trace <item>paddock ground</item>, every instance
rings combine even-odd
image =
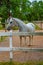
[[[17,52],[16,51],[14,52],[13,53],[13,61],[18,61],[23,62],[31,60],[38,60],[36,61],[40,60],[43,60],[43,52],[26,52],[28,53],[24,52],[19,52],[21,51]],[[30,47],[33,48],[43,48],[43,36],[34,36],[33,41],[33,45],[32,43]],[[9,52],[0,52],[0,61],[9,61],[10,60],[9,56]],[[20,41],[19,36],[13,36],[13,47],[19,47],[20,45]],[[9,47],[9,37],[7,37],[4,41],[0,42],[0,47]],[[29,37],[26,38],[27,42],[26,40],[27,44],[26,46],[25,45],[24,37],[22,43],[22,47],[26,47],[27,47],[29,48],[28,44],[29,46]],[[43,30],[39,30],[42,31],[43,33]]]

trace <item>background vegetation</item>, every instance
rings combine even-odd
[[[34,21],[37,20],[43,20],[43,1],[41,1],[41,0],[37,2],[37,0],[35,0],[32,2],[31,2],[28,0],[0,0],[0,17],[2,18],[1,23],[4,27],[6,25],[3,24],[5,21],[9,16],[9,15],[13,15],[11,16],[19,18],[23,20],[33,21],[34,19]],[[11,13],[10,14],[10,12],[11,12]]]

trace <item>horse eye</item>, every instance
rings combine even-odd
[[[12,24],[12,22],[9,23]]]

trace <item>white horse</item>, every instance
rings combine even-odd
[[[7,24],[6,29],[9,30],[14,26],[15,26],[15,25],[19,27],[19,31],[22,32],[31,32],[31,33],[35,32],[35,25],[32,23],[25,24],[24,22],[17,18],[9,17],[7,20]],[[26,36],[20,36],[20,46],[22,43],[22,37],[24,37],[25,41],[25,45],[26,43]],[[29,39],[33,39],[33,36],[29,36]],[[31,45],[31,43],[28,44]]]

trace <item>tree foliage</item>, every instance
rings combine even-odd
[[[23,20],[33,21],[34,20],[43,20],[43,1],[39,1],[37,2],[36,0],[32,2],[31,2],[28,0],[0,0],[0,17],[2,17],[2,23],[5,22],[5,18],[6,20],[9,16],[10,12],[11,9],[12,12],[12,16],[15,17],[19,18]]]

